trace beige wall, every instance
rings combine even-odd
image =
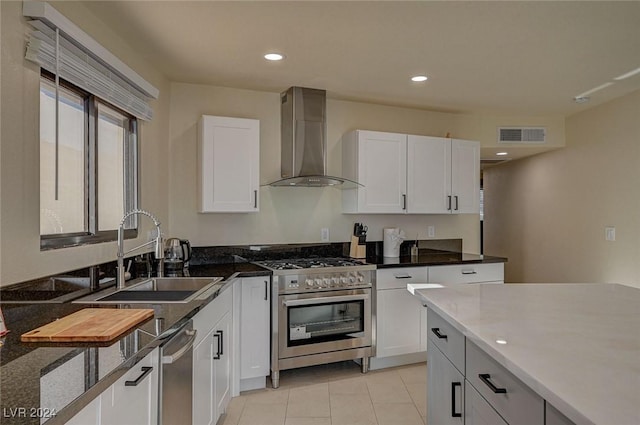
[[[39,68],[24,59],[26,36],[30,28],[22,16],[22,1],[3,2],[1,6],[1,102],[0,189],[2,197],[0,204],[0,286],[114,260],[116,251],[115,242],[50,251],[40,251],[39,230]],[[170,86],[166,79],[128,47],[126,43],[78,4],[74,2],[53,3],[56,8],[145,78],[160,89],[160,98],[153,102],[155,118],[151,123],[144,123],[141,128],[141,206],[157,214],[162,222],[167,224],[169,215],[167,198],[168,176],[166,172],[168,141],[168,121]],[[147,231],[151,227],[144,221],[140,239],[136,242],[130,241],[126,246],[135,246],[147,238]]]
[[[261,188],[261,212],[256,214],[196,214],[196,121],[201,114],[257,118],[261,123],[261,183],[268,183],[280,176],[279,94],[217,87],[171,83],[132,49],[126,42],[78,3],[61,1],[51,4],[160,90],[160,98],[153,103],[155,117],[151,123],[143,123],[141,130],[141,206],[159,216],[166,235],[188,238],[197,246],[228,244],[320,242],[320,228],[329,227],[332,241],[347,241],[354,221],[364,221],[369,227],[370,240],[380,240],[383,226],[399,226],[411,237],[426,238],[427,225],[436,226],[436,238],[463,238],[466,252],[479,252],[478,216],[474,215],[449,216],[445,215],[342,215],[340,191],[330,188]],[[115,260],[115,242],[43,252],[39,248],[38,94],[39,72],[37,66],[24,60],[24,48],[29,28],[21,14],[22,2],[0,2],[2,47],[1,80],[0,212],[0,286]],[[330,174],[342,175],[340,138],[343,133],[356,128],[441,136],[449,132],[455,137],[481,140],[483,145],[493,143],[492,125],[517,122],[523,125],[547,125],[558,130],[556,134],[562,139],[562,120],[556,117],[509,119],[505,117],[466,116],[329,99],[327,108],[329,153],[328,170]],[[141,237],[126,244],[130,248],[144,241],[151,226],[143,219]]]
[[[640,286],[640,158],[640,91],[566,118],[566,148],[490,168],[484,174],[485,198],[485,249],[489,252],[510,257],[506,267],[506,280],[512,282],[614,282]],[[616,242],[605,241],[605,226],[616,226]]]
[[[382,227],[397,226],[405,230],[407,236],[426,239],[428,225],[436,226],[436,238],[462,238],[466,252],[479,252],[479,215],[346,215],[341,213],[341,192],[333,188],[283,188],[261,187],[260,192],[260,212],[251,214],[197,214],[196,209],[197,201],[196,184],[196,125],[199,116],[205,114],[260,119],[260,178],[262,185],[280,178],[280,119],[279,94],[217,87],[173,83],[172,88],[171,115],[171,195],[170,225],[174,236],[188,238],[195,246],[260,243],[299,243],[320,242],[320,228],[330,228],[330,239],[335,242],[348,241],[355,221],[367,223],[369,230],[369,240],[382,240]],[[327,99],[328,141],[328,174],[342,175],[340,139],[343,133],[357,128],[374,130],[443,136],[448,132],[454,132],[455,115]]]

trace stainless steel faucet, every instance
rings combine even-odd
[[[160,225],[160,223],[153,214],[144,210],[137,209],[126,213],[123,217],[118,228],[117,251],[117,270],[116,279],[117,289],[123,289],[125,286],[125,279],[124,256],[129,253],[149,245],[155,244],[155,257],[160,261],[157,273],[158,277],[162,277],[163,273],[164,247]],[[123,246],[124,240],[124,222],[130,217],[137,214],[138,215],[145,215],[152,219],[156,228],[157,234],[156,238],[125,252]]]

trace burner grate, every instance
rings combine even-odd
[[[363,263],[342,258],[307,258],[303,259],[288,259],[264,261],[256,262],[259,264],[275,270],[307,269],[314,268],[341,267],[362,266]]]

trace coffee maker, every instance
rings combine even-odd
[[[191,257],[191,246],[188,240],[176,238],[170,238],[166,240],[165,248],[164,269],[164,275],[170,277],[189,276],[189,261]]]

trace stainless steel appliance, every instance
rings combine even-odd
[[[161,347],[161,354],[162,370],[160,376],[160,400],[159,425],[173,425],[190,424],[192,420],[192,381],[193,347],[196,337],[197,331],[193,329],[192,321],[189,321],[172,336],[170,340]]]
[[[369,358],[375,355],[375,334],[373,318],[375,314],[375,293],[372,289],[375,277],[375,266],[340,258],[314,258],[256,262],[260,265],[274,271],[273,288],[277,296],[272,296],[272,386],[278,388],[280,370],[361,358],[362,372],[368,372]]]
[[[189,277],[189,261],[191,257],[191,246],[189,240],[174,238],[170,238],[166,240],[165,250],[164,267],[165,275],[170,277],[185,276]]]
[[[340,177],[327,175],[326,90],[298,87],[292,87],[281,94],[281,180],[273,182],[270,186],[308,186],[312,187],[333,186],[344,188],[353,188],[359,186],[359,183]]]

